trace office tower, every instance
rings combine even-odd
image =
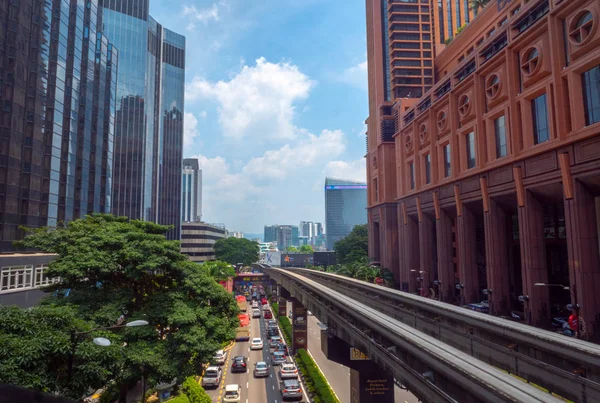
[[[202,262],[211,260],[215,260],[214,244],[220,239],[226,238],[228,234],[223,224],[210,224],[202,222],[182,223],[181,246],[181,253],[188,255],[191,261],[198,262]]]
[[[182,151],[183,131],[185,51],[185,37],[164,28],[149,15],[149,0],[102,0],[103,26],[105,35],[112,41],[122,54],[117,89],[117,107],[115,127],[114,195],[113,200],[115,214],[175,226],[167,236],[172,239],[179,239],[181,216]]]
[[[198,159],[192,158],[187,158],[183,160],[182,187],[181,212],[182,214],[181,222],[197,222],[201,221],[202,211],[202,172],[199,168]]]
[[[279,225],[265,225],[264,228],[264,239],[263,239],[265,243],[272,242],[277,242],[277,232]]]
[[[299,235],[303,237],[307,237],[310,240],[314,235],[313,230],[314,232],[314,227],[312,222],[301,221],[299,225]]]
[[[0,49],[0,170],[0,252],[13,250],[12,242],[24,236],[18,227],[56,226],[60,222],[70,221],[92,212],[111,212],[112,197],[111,193],[116,84],[118,52],[102,33],[100,27],[97,0],[91,0],[86,4],[76,1],[45,1],[22,0],[17,2],[0,1]]]
[[[299,244],[299,230],[298,226],[292,225],[291,224],[292,236],[291,245],[294,246],[298,246]]]
[[[315,237],[322,235],[323,235],[323,227],[322,223],[318,222],[316,222],[315,224],[314,222],[313,235]]]
[[[326,178],[325,183],[325,212],[327,232],[326,237],[326,244],[329,251],[334,248],[335,242],[348,235],[356,225],[367,224],[367,214],[366,210],[367,200],[367,187],[366,183]]]
[[[292,230],[292,226],[288,226],[282,225],[277,228],[277,246],[280,251],[285,251],[288,247],[293,245],[292,241],[293,235]]]

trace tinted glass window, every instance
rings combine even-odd
[[[600,121],[600,65],[599,65],[583,73],[582,77],[582,81],[584,97],[584,105],[586,125],[591,125]]]
[[[532,120],[533,124],[534,144],[542,143],[549,140],[549,133],[548,122],[547,109],[546,94],[544,94],[532,100]]]

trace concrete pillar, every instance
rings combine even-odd
[[[600,276],[598,237],[597,215],[594,196],[576,179],[573,185],[573,199],[564,201],[569,261],[570,287],[572,304],[580,304],[579,315],[581,337],[597,342],[600,340]]]
[[[503,209],[494,200],[490,198],[489,207],[489,211],[484,213],[484,222],[486,257],[486,269],[488,289],[492,290],[488,297],[490,313],[497,315],[508,315],[510,310],[510,290],[507,241],[507,216]]]
[[[382,269],[385,268],[391,271],[394,277],[394,281],[399,284],[400,280],[399,269],[398,242],[397,210],[395,206],[386,206],[381,208],[381,228],[380,226],[382,244],[381,251],[381,261],[380,265]]]
[[[296,299],[292,297],[292,330],[293,330],[291,351],[292,355],[295,355],[299,349],[308,349],[307,321],[306,309],[302,303]]]
[[[435,242],[433,228],[434,223],[427,215],[423,214],[423,218],[419,223],[419,241],[420,263],[419,271],[424,271],[424,274],[416,273],[419,277],[423,277],[423,281],[417,285],[417,288],[421,287],[423,288],[421,295],[425,296],[429,295],[430,281],[434,274],[433,271],[437,269],[434,266],[434,253],[433,246]]]
[[[406,225],[404,225],[403,218],[400,218],[400,225],[399,232],[400,236],[399,243],[400,273],[400,286],[401,290],[416,293],[418,286],[416,280],[417,274],[411,270],[420,271],[419,234],[418,223],[408,215]]]
[[[284,298],[279,298],[278,311],[277,313],[273,312],[273,314],[277,314],[279,316],[287,316],[286,308],[287,306],[287,300]]]
[[[478,302],[480,292],[478,282],[477,252],[476,247],[476,222],[474,214],[467,206],[463,206],[462,215],[457,218],[457,244],[458,266],[460,281],[463,287],[461,291],[461,305]]]
[[[442,209],[440,209],[440,216],[436,223],[437,249],[437,265],[438,279],[440,283],[436,291],[440,293],[439,300],[446,302],[454,302],[454,279],[455,281],[453,254],[452,235],[453,219]]]
[[[350,403],[394,403],[394,391],[393,374],[381,369],[359,350],[351,346],[347,343],[331,334],[326,331],[321,331],[321,347],[325,356],[330,360],[350,368]]]
[[[534,283],[548,283],[548,274],[546,258],[543,209],[542,205],[531,192],[525,191],[525,205],[518,210],[520,244],[522,265],[523,295],[529,296],[529,301],[524,303],[525,318],[528,324],[539,327],[548,327],[550,318],[550,302],[549,289],[545,287],[535,287]]]

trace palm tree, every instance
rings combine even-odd
[[[470,2],[471,8],[476,15],[479,10],[480,8],[484,8],[487,4],[490,1],[488,0],[471,0],[471,4]]]

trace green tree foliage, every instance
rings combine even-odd
[[[229,263],[217,260],[213,261],[208,261],[201,264],[201,268],[207,271],[207,273],[217,281],[221,281],[226,280],[230,277],[234,277],[236,274],[235,270]]]
[[[285,251],[289,253],[298,253],[299,251],[299,249],[297,247],[293,246],[288,246]]]
[[[314,251],[313,247],[310,245],[302,245],[301,247],[300,245],[299,252],[302,253],[313,253]]]
[[[150,322],[150,326],[120,329],[108,338],[118,340],[123,354],[118,363],[121,369],[114,372],[112,377],[119,386],[121,402],[130,386],[138,381],[143,373],[150,383],[165,382],[199,373],[203,363],[208,361],[224,340],[232,340],[238,325],[237,307],[233,299],[208,273],[179,252],[179,242],[166,240],[164,236],[170,227],[110,215],[94,214],[75,221],[55,230],[36,229],[19,244],[24,246],[58,254],[58,258],[51,262],[47,274],[51,277],[60,277],[61,282],[45,290],[52,291],[58,288],[71,289],[69,297],[49,296],[44,303],[76,306],[78,316],[99,326],[112,326],[123,313],[127,321],[142,318]],[[74,373],[81,370],[82,362],[75,360]]]
[[[167,401],[170,403],[191,403],[189,399],[185,394],[182,394],[176,397]]]
[[[472,10],[476,13],[478,12],[480,8],[482,9],[486,6],[489,1],[490,0],[471,0],[470,5]]]
[[[461,33],[467,25],[468,24],[463,24],[465,25],[460,26],[457,30],[455,35],[457,35]]]
[[[355,226],[349,235],[341,239],[335,243],[335,250],[338,263],[345,264],[362,260],[368,256],[368,229],[367,224]]]
[[[232,237],[220,239],[214,245],[215,251],[216,259],[235,265],[238,263],[242,263],[246,266],[258,262],[259,258],[260,247],[258,243],[244,238],[239,238]]]
[[[182,386],[183,392],[188,399],[190,403],[211,403],[212,401],[210,397],[202,387],[198,383],[193,376],[189,376],[184,382]]]
[[[77,371],[73,371],[71,383],[67,386],[67,368],[71,349],[70,330],[83,332],[93,328],[92,324],[78,318],[77,309],[69,306],[39,306],[28,309],[22,309],[15,307],[0,306],[0,384],[14,384],[28,388],[78,399],[90,388],[101,388],[110,378],[111,373],[117,369],[117,364],[121,355],[119,344],[120,336],[110,335],[112,343],[110,347],[101,347],[92,343],[91,338],[81,336],[73,359],[77,364]],[[92,337],[106,336],[107,332],[95,332]]]

